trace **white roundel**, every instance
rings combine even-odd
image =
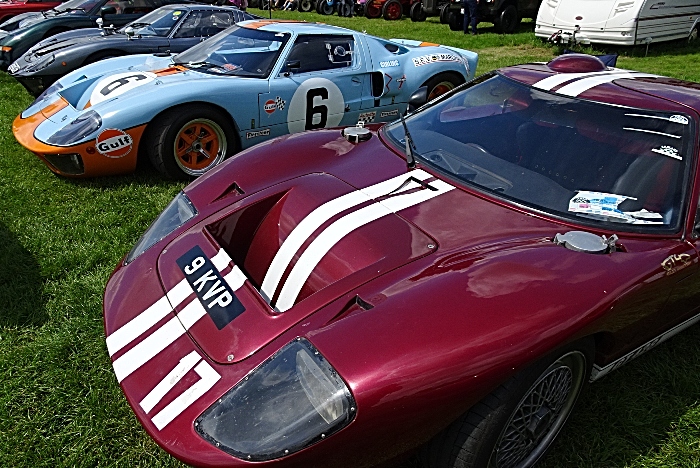
[[[288,117],[288,128],[290,133],[295,133],[317,128],[325,128],[337,126],[343,118],[345,106],[344,98],[338,86],[328,79],[320,78],[310,78],[302,83],[295,92],[289,104]]]
[[[90,100],[92,106],[102,101],[113,98],[133,89],[151,82],[156,79],[156,75],[149,72],[134,71],[116,74],[108,76],[99,81],[91,93]]]

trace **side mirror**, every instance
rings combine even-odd
[[[131,26],[129,26],[124,29],[124,32],[127,37],[127,40],[131,40],[134,37],[135,31]]]
[[[301,66],[300,60],[291,60],[286,62],[285,66],[285,70],[290,71],[300,70]]]
[[[117,11],[115,7],[113,6],[102,6],[100,10],[100,15],[103,20],[104,20],[105,16],[108,15],[116,15]]]
[[[408,104],[408,113],[412,113],[414,111],[418,108],[426,104],[428,100],[428,90],[426,86],[422,86],[417,90],[410,96]]]

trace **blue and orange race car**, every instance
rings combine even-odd
[[[272,137],[314,129],[394,120],[405,111],[409,98],[418,88],[426,86],[431,100],[474,77],[478,58],[474,52],[433,44],[388,41],[346,29],[313,23],[254,20],[240,23],[178,55],[141,55],[109,59],[79,69],[56,82],[16,119],[13,125],[14,135],[21,144],[44,160],[52,171],[67,176],[87,177],[131,172],[136,168],[137,157],[147,157],[162,173],[175,178],[201,175],[232,154]]]

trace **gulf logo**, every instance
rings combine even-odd
[[[95,145],[98,152],[103,155],[110,158],[119,158],[128,155],[132,148],[133,141],[130,135],[118,129],[106,129],[97,136]]]
[[[266,113],[270,114],[274,113],[277,108],[275,100],[267,100],[264,105],[264,109]]]

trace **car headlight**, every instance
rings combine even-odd
[[[153,245],[182,225],[197,214],[195,207],[184,192],[180,192],[170,203],[145,232],[129,253],[126,258],[125,264],[129,263]]]
[[[101,117],[95,110],[91,110],[81,115],[47,139],[47,143],[60,146],[65,146],[70,145],[86,137],[100,128],[102,122]]]
[[[54,94],[63,88],[63,87],[59,82],[55,82],[55,83],[45,90],[32,102],[28,108],[30,108],[36,104],[43,100],[47,97]]]
[[[294,453],[333,434],[350,423],[356,413],[355,402],[346,384],[312,344],[303,338],[297,338],[280,350],[256,369],[201,415],[194,424],[201,436],[223,450],[245,460],[256,461],[270,460]]]

